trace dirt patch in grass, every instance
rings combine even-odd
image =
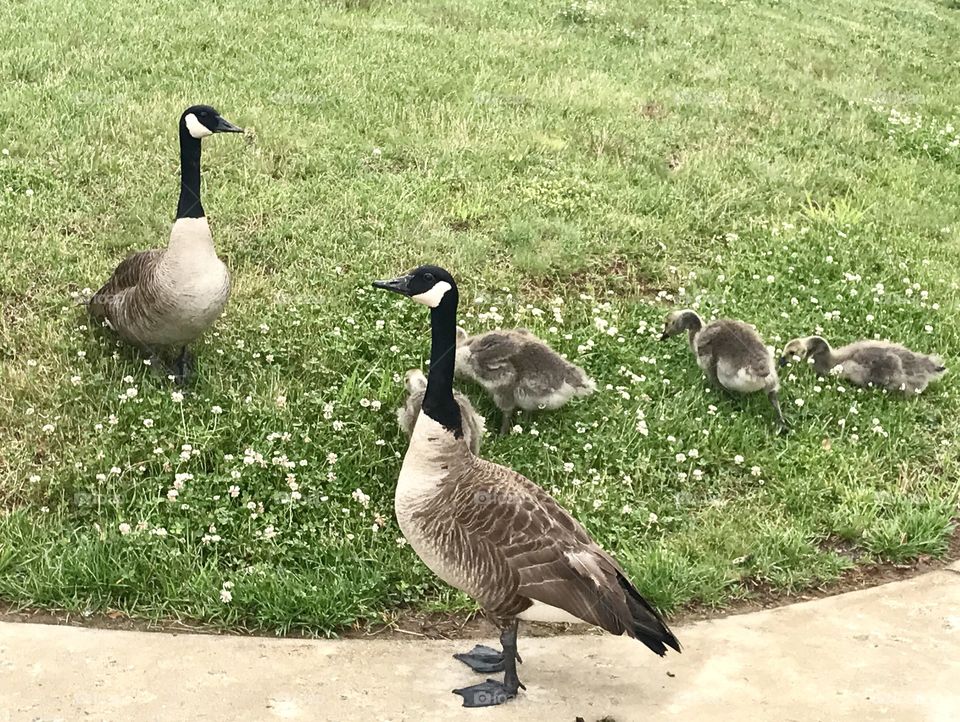
[[[693,622],[761,611],[907,580],[925,573],[939,570],[960,559],[960,526],[951,537],[947,554],[940,559],[924,556],[909,564],[878,563],[851,569],[836,580],[795,593],[774,591],[762,584],[751,585],[749,597],[720,608],[694,604],[683,608],[668,619],[675,626]],[[131,631],[271,637],[312,638],[318,636],[307,632],[294,631],[284,635],[274,635],[257,630],[226,628],[191,620],[167,620],[149,621],[130,617],[119,611],[88,614],[58,610],[26,608],[0,601],[0,622],[20,622]],[[349,639],[458,639],[496,636],[494,628],[479,612],[463,614],[401,610],[341,631],[339,637]],[[602,632],[586,625],[525,623],[525,636],[539,637]]]
[[[638,269],[638,265],[623,257],[618,256],[606,259],[601,263],[591,264],[566,274],[546,274],[530,275],[523,279],[520,285],[520,291],[525,299],[551,298],[557,295],[556,288],[566,285],[584,289],[592,289],[597,293],[612,291],[623,297],[635,298],[640,297],[653,299],[662,290],[671,291],[664,288],[649,275]]]

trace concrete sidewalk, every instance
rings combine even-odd
[[[609,717],[619,722],[662,720],[801,721],[960,720],[960,563],[955,568],[868,590],[766,611],[675,627],[685,652],[661,660],[631,640],[598,635],[520,638],[521,676],[529,691],[500,709],[465,710],[450,689],[482,680],[450,656],[470,648],[474,641],[315,641],[127,632],[25,624],[0,624],[0,720],[314,720],[357,721],[506,720],[572,722],[578,716],[589,722]]]

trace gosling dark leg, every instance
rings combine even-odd
[[[504,436],[509,434],[512,427],[512,418],[514,409],[512,408],[502,410],[502,421],[499,435]]]
[[[779,401],[778,392],[776,391],[769,391],[768,396],[770,402],[773,407],[777,417],[779,426],[779,433],[782,435],[788,433],[789,429],[789,425],[783,416]]]
[[[503,682],[490,679],[478,684],[452,691],[462,697],[464,707],[482,707],[500,705],[515,697],[520,689],[526,689],[519,679],[517,673],[517,663],[519,659],[517,648],[518,623],[515,619],[511,624],[502,630],[500,640],[503,648],[502,659],[504,674]]]
[[[192,378],[195,368],[195,361],[193,355],[189,352],[187,347],[183,346],[179,355],[174,363],[173,370],[174,382],[180,386],[185,386]]]

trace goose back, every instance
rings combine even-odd
[[[841,366],[841,375],[853,383],[863,386],[871,383],[893,391],[919,392],[923,390],[930,382],[944,373],[946,369],[939,358],[915,352],[899,344],[879,341],[859,341],[839,348],[828,354],[821,353],[813,356],[815,370],[822,375],[830,374],[836,366]]]
[[[778,379],[771,354],[758,333],[748,324],[737,320],[721,319],[708,324],[693,337],[693,345],[698,364],[709,376],[714,377],[727,389],[747,393],[763,389],[772,390],[778,386]]]
[[[559,408],[574,395],[587,395],[595,389],[595,385],[582,369],[569,362],[526,329],[508,331],[493,331],[469,338],[457,348],[457,365],[458,373],[479,383],[493,393],[510,391],[518,407],[528,411]]]

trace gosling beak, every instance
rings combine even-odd
[[[779,360],[779,366],[782,368],[787,366],[788,364],[788,360],[786,356],[781,356]]]
[[[216,133],[224,132],[237,133],[244,133],[243,129],[233,124],[221,116],[218,116],[216,125],[212,131]]]
[[[408,296],[411,295],[409,285],[412,275],[408,274],[391,280],[377,280],[372,283],[373,287]]]
[[[670,338],[669,334],[667,332],[663,332],[660,337],[659,339],[660,341],[664,341]]]

